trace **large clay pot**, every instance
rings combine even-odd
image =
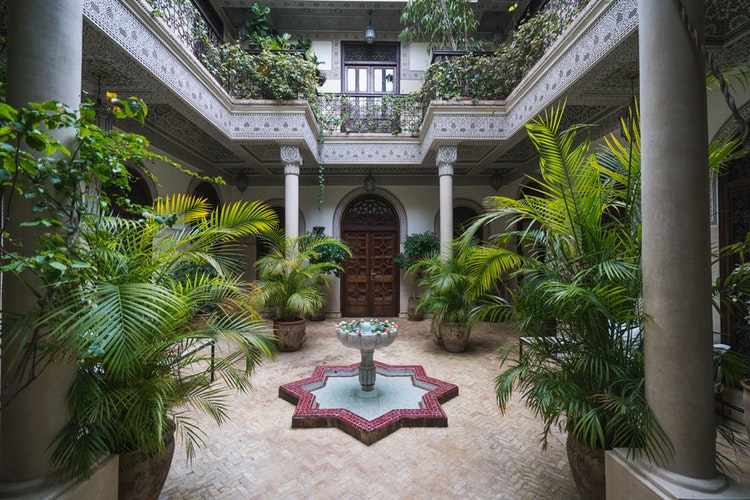
[[[741,383],[743,390],[743,407],[744,411],[743,416],[746,432],[750,438],[750,379],[743,379]]]
[[[326,319],[326,311],[325,306],[324,306],[319,309],[311,313],[307,316],[307,319],[313,321],[322,321]]]
[[[154,457],[142,457],[134,462],[127,460],[127,468],[123,469],[121,464],[118,482],[118,500],[157,500],[170,470],[175,448],[174,434],[170,434],[165,439],[165,451],[161,454]]]
[[[604,449],[593,448],[575,438],[568,434],[566,448],[569,465],[578,490],[582,500],[597,500],[604,499],[606,495],[605,454]]]
[[[442,323],[438,326],[439,332],[439,338],[444,348],[445,349],[450,352],[462,352],[466,350],[469,340],[471,329],[458,323]]]
[[[303,319],[298,321],[288,322],[274,321],[273,326],[273,330],[279,350],[283,352],[290,352],[299,350],[304,342],[306,333],[305,328],[306,321]]]
[[[416,297],[409,297],[408,302],[407,311],[408,319],[412,321],[422,321],[424,318],[424,313],[423,309],[416,311],[420,298]]]

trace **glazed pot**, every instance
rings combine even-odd
[[[306,334],[305,326],[306,320],[302,319],[297,321],[289,322],[273,321],[273,330],[279,351],[286,352],[291,352],[299,350],[304,342]]]

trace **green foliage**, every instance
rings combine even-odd
[[[263,355],[273,357],[275,350],[272,337],[254,308],[258,292],[252,284],[241,281],[236,262],[240,238],[269,230],[275,222],[275,213],[259,202],[239,202],[212,209],[204,199],[178,195],[157,202],[151,211],[138,221],[112,217],[86,218],[80,228],[78,241],[88,254],[86,274],[60,293],[39,321],[55,350],[74,356],[78,360],[76,377],[67,399],[71,417],[59,435],[51,460],[75,477],[88,477],[103,453],[118,453],[124,469],[140,454],[153,455],[163,452],[163,436],[175,429],[186,439],[188,456],[194,454],[194,445],[202,443],[202,432],[187,409],[206,413],[219,424],[227,418],[228,402],[234,390],[247,391],[250,387],[249,378]],[[216,358],[209,359],[210,350],[200,350],[208,342],[216,345]],[[214,369],[224,387],[212,382]]]
[[[344,271],[341,266],[350,255],[351,257],[351,252],[346,244],[339,240],[322,234],[314,233],[306,236],[310,239],[305,241],[305,245],[308,245],[315,249],[309,260],[311,264],[332,264],[322,268],[323,273],[336,276],[341,277]],[[318,244],[316,242],[317,239],[326,240]],[[335,243],[328,240],[336,240]]]
[[[315,100],[317,85],[316,64],[296,54],[271,52],[271,46],[265,47],[257,54],[250,54],[237,43],[211,44],[205,28],[199,28],[196,37],[205,45],[205,50],[201,56],[201,61],[207,69],[228,92],[238,99],[267,99],[282,100],[295,99],[301,96]]]
[[[408,0],[402,11],[400,20],[404,27],[399,36],[400,40],[404,42],[419,41],[428,41],[431,48],[444,48],[468,50],[477,48],[477,43],[472,37],[475,33],[478,25],[473,12],[471,2],[464,0]]]
[[[589,0],[562,0],[555,2],[550,2],[545,9],[522,23],[514,33],[510,41],[500,46],[493,57],[479,57],[471,54],[435,63],[428,69],[421,92],[426,100],[437,98],[467,97],[477,100],[500,100],[505,99],[549,48],[585,5]]]
[[[579,440],[597,448],[628,447],[633,454],[643,454],[660,463],[672,453],[669,440],[657,424],[645,400],[642,334],[640,243],[640,168],[638,119],[627,132],[629,144],[621,145],[614,135],[607,140],[608,149],[597,155],[591,153],[589,139],[579,134],[587,129],[580,125],[562,129],[563,106],[548,111],[527,125],[528,134],[540,157],[540,176],[537,189],[526,192],[519,200],[502,197],[487,198],[489,212],[472,226],[469,236],[487,222],[503,218],[509,229],[494,241],[477,249],[470,263],[470,271],[481,290],[490,290],[498,280],[516,279],[519,284],[509,300],[496,295],[484,300],[480,310],[483,316],[493,319],[511,319],[530,336],[521,349],[511,344],[501,351],[500,360],[505,369],[496,379],[496,393],[501,410],[505,412],[513,390],[520,391],[528,406],[544,421],[543,446],[552,427],[560,425]]]
[[[407,236],[403,243],[403,252],[398,253],[394,259],[396,264],[402,269],[408,269],[418,261],[428,258],[439,251],[439,240],[437,234],[433,231],[426,231],[422,233],[413,233]]]
[[[468,328],[481,319],[477,313],[478,300],[477,289],[474,281],[469,272],[469,264],[474,247],[454,244],[452,256],[446,259],[438,253],[434,253],[416,262],[409,268],[408,272],[417,276],[422,276],[419,284],[425,290],[416,309],[422,309],[433,314],[433,321],[437,323],[458,323]]]
[[[264,305],[275,308],[275,316],[278,321],[289,322],[301,319],[307,314],[312,314],[325,305],[325,297],[319,289],[330,284],[325,274],[344,269],[340,265],[327,261],[311,262],[321,256],[321,248],[332,246],[336,246],[348,255],[352,254],[344,243],[337,239],[320,235],[312,237],[306,235],[295,238],[286,238],[282,231],[277,230],[266,235],[270,248],[269,254],[256,261],[258,276],[257,282]]]
[[[140,209],[129,204],[127,197],[129,186],[128,166],[137,167],[149,176],[148,165],[157,160],[183,172],[190,173],[172,161],[149,150],[149,142],[141,135],[102,130],[93,124],[94,113],[89,102],[81,106],[80,113],[60,103],[51,101],[18,110],[0,101],[0,137],[2,165],[0,169],[0,180],[7,194],[3,199],[5,214],[1,229],[4,240],[1,263],[3,272],[11,273],[34,294],[37,302],[33,310],[15,322],[5,323],[4,342],[22,337],[25,347],[16,375],[4,380],[3,405],[15,396],[22,387],[36,376],[49,359],[40,352],[40,344],[45,335],[33,322],[33,318],[45,312],[67,284],[86,278],[90,269],[87,252],[81,249],[78,238],[81,225],[85,219],[109,211],[113,202],[128,207],[137,213]],[[142,124],[147,112],[147,106],[137,98],[120,99],[114,94],[107,93],[108,103],[116,117],[138,119]],[[70,130],[71,141],[62,144],[50,131],[57,132],[65,128]],[[20,234],[36,234],[36,245],[25,244]],[[113,200],[106,194],[107,188],[125,194]],[[94,198],[89,195],[91,185],[101,190]],[[5,310],[6,317],[12,317],[14,312]],[[23,206],[31,207],[31,214]]]

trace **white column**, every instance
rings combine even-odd
[[[646,315],[645,334],[646,396],[650,406],[675,449],[672,458],[661,467],[626,457],[623,449],[609,452],[606,459],[607,498],[750,498],[750,492],[717,473],[715,465],[715,442],[710,279],[709,180],[707,164],[707,123],[704,62],[701,53],[689,36],[676,3],[668,1],[639,0],[640,98],[642,142],[642,189],[643,235],[642,254],[644,309]],[[704,0],[681,0],[690,21],[702,36],[704,20]]]
[[[716,477],[713,385],[709,201],[705,70],[703,57],[688,35],[674,2],[657,2],[641,0],[639,4],[640,81],[642,133],[643,262],[646,350],[646,389],[648,401],[674,446],[674,459],[666,466],[669,471],[694,478],[705,479]],[[682,0],[692,24],[702,33],[704,17],[704,2],[700,0]]]
[[[451,259],[452,254],[453,226],[453,185],[452,178],[454,171],[453,166],[457,159],[457,146],[440,146],[438,149],[436,162],[438,167],[440,200],[440,237],[441,257],[445,260]]]
[[[299,234],[299,181],[300,167],[302,163],[302,158],[298,147],[294,146],[281,146],[281,159],[284,165],[285,183],[285,230],[287,238],[296,238]]]
[[[77,109],[81,100],[82,26],[82,0],[63,0],[52,2],[44,0],[11,0],[8,5],[8,71],[7,102],[17,108],[27,107],[29,102],[57,100]],[[66,394],[74,373],[74,365],[69,362],[52,363],[31,385],[24,388],[2,412],[0,431],[0,482],[17,483],[39,478],[51,473],[48,448],[68,417],[65,405]],[[9,273],[4,276],[3,307],[11,311],[25,313],[35,304],[35,297]],[[20,221],[34,217],[27,204],[15,200],[9,212],[12,218],[9,222],[11,230],[23,240],[29,249],[35,246],[34,232],[17,227]],[[4,345],[2,381],[3,387],[11,383],[10,360],[16,349]],[[64,143],[71,145],[76,133],[70,128],[52,132]]]

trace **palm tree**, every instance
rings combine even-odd
[[[558,106],[526,125],[529,136],[540,155],[540,177],[535,188],[516,200],[499,196],[486,199],[490,211],[472,226],[470,233],[487,223],[501,218],[510,228],[489,244],[476,249],[469,267],[481,290],[489,290],[499,279],[515,280],[518,286],[508,299],[495,295],[485,299],[480,309],[483,316],[495,319],[511,319],[528,335],[519,346],[509,345],[500,352],[501,365],[509,367],[496,378],[496,393],[501,410],[505,412],[513,390],[519,390],[532,410],[544,420],[543,447],[553,426],[562,425],[572,439],[600,450],[624,445],[658,462],[671,453],[670,443],[651,413],[645,399],[643,381],[640,240],[640,178],[639,137],[637,125],[626,131],[629,143],[623,146],[613,137],[607,140],[607,151],[598,155],[592,154],[588,137],[579,137],[585,126],[562,127],[564,105]]]
[[[329,251],[333,246],[348,256],[352,255],[350,249],[341,241],[335,238],[323,235],[305,235],[294,238],[287,238],[283,231],[277,230],[266,234],[270,249],[268,254],[257,261],[258,278],[257,283],[264,304],[274,309],[274,328],[280,351],[294,351],[300,348],[305,339],[304,316],[313,313],[325,305],[325,296],[321,291],[321,287],[329,285],[327,273],[344,270],[341,266],[332,262],[320,260],[323,251]]]
[[[270,229],[275,222],[275,213],[259,202],[239,202],[211,209],[204,199],[178,195],[158,201],[151,212],[138,221],[109,217],[90,217],[82,227],[80,237],[90,256],[85,277],[70,286],[40,323],[50,328],[50,338],[57,342],[57,350],[77,356],[77,375],[68,397],[71,419],[61,431],[51,459],[72,475],[87,477],[102,454],[115,453],[120,455],[121,470],[128,468],[139,456],[155,456],[165,449],[165,438],[175,430],[186,440],[189,457],[194,453],[194,445],[202,443],[201,433],[187,409],[208,413],[219,424],[228,417],[227,399],[234,390],[248,391],[251,375],[263,357],[274,357],[273,339],[256,311],[257,289],[241,279],[241,261],[237,259],[238,239]]]

